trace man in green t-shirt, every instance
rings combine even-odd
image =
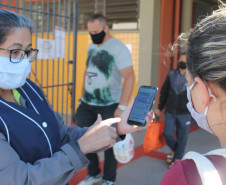
[[[79,107],[78,107],[75,119],[77,126],[84,127],[91,126],[97,118],[97,114],[101,114],[102,118],[105,119],[113,117],[119,117],[126,107],[131,96],[135,79],[131,55],[127,47],[117,39],[111,36],[109,31],[109,27],[107,26],[105,17],[99,14],[95,14],[89,18],[87,25],[93,43],[91,43],[88,49],[88,57],[86,63],[86,70],[84,76],[84,84],[82,96]],[[117,162],[114,156],[112,147],[105,151],[105,161],[104,166],[103,181],[102,185],[114,185],[115,180],[116,178]],[[78,185],[91,185],[101,180],[98,157],[96,153],[86,155],[90,162],[88,169],[88,176]],[[124,80],[122,86],[122,79]]]

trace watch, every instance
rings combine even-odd
[[[125,111],[127,107],[128,106],[122,105],[118,105],[118,108],[123,111]]]

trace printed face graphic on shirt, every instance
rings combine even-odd
[[[87,102],[91,102],[97,104],[107,104],[111,102],[112,102],[111,91],[110,81],[109,81],[112,74],[114,63],[114,57],[104,50],[96,50],[93,49],[89,50],[88,55],[86,66],[87,66],[86,75],[85,92],[84,97]]]

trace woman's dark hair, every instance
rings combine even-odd
[[[213,12],[212,15],[208,16],[195,26],[195,28],[191,30],[190,34],[188,38],[187,57],[187,67],[189,71],[193,78],[198,77],[205,81],[210,81],[217,84],[226,91],[226,8],[221,8],[218,10]]]
[[[6,38],[11,32],[14,28],[20,28],[25,27],[29,29],[32,33],[33,24],[32,21],[28,18],[22,15],[20,15],[11,11],[6,10],[2,9],[0,9],[0,44],[4,43],[6,40]]]

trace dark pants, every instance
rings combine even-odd
[[[170,148],[171,150],[175,152],[175,158],[178,159],[182,159],[185,149],[186,146],[189,133],[191,121],[191,115],[189,114],[173,114],[166,112],[165,113],[165,117],[164,132],[164,136],[167,144]],[[175,132],[176,129],[176,140],[174,134]]]
[[[75,120],[76,125],[80,126],[81,127],[88,127],[92,125],[93,125],[97,118],[97,114],[101,114],[103,120],[105,119],[112,118],[114,117],[114,113],[118,105],[117,103],[109,106],[92,106],[85,103],[81,101],[81,103],[78,108],[76,113]],[[114,156],[112,147],[104,152],[105,161],[104,162],[104,174],[103,178],[104,180],[115,181],[116,178],[117,162]],[[87,157],[90,161],[90,163],[88,167],[88,174],[94,176],[100,173],[99,162],[98,155],[95,153],[90,153],[86,155]]]

